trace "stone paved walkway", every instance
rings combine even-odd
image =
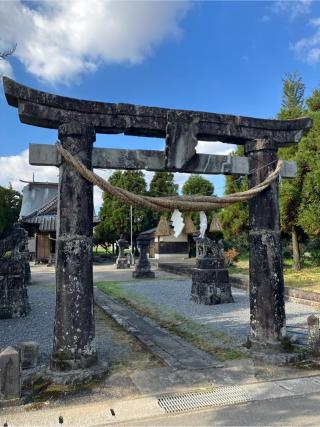
[[[160,327],[157,323],[148,318],[138,315],[135,311],[124,305],[117,302],[96,288],[95,293],[95,301],[105,313],[109,315],[119,324],[131,333],[153,353],[157,357],[171,367],[177,369],[205,369],[220,366],[222,365],[210,355],[198,349],[177,336]]]

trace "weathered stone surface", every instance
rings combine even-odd
[[[307,118],[292,120],[270,120],[211,113],[142,106],[127,104],[116,104],[81,100],[59,96],[35,90],[20,84],[4,76],[3,81],[5,94],[9,104],[15,107],[19,107],[19,117],[23,123],[50,128],[57,128],[64,122],[77,121],[94,126],[97,133],[123,133],[129,135],[134,135],[158,137],[165,138],[169,112],[182,113],[190,117],[195,115],[199,116],[199,127],[198,140],[219,141],[242,144],[251,139],[270,138],[279,146],[298,142],[305,131],[311,127],[312,123],[311,119]]]
[[[252,342],[278,345],[285,334],[284,280],[283,275],[279,209],[278,200],[278,181],[274,181],[268,188],[249,201],[249,229],[250,257],[250,310],[251,338]],[[249,177],[249,189],[263,181],[276,166],[277,158],[277,148],[273,141],[259,140],[248,143],[245,147],[246,154],[250,159],[250,168],[253,172]]]
[[[29,262],[29,255],[27,249],[27,233],[19,224],[15,224],[12,233],[7,237],[0,241],[0,318],[9,318],[25,316],[30,312],[30,305],[28,301],[27,285],[30,285],[31,277]],[[8,256],[4,256],[8,250],[12,253]]]
[[[20,356],[19,351],[9,346],[4,349],[0,354],[0,399],[8,400],[20,398],[21,392],[21,377],[20,360]]]
[[[135,278],[155,278],[155,273],[151,271],[151,268],[147,253],[150,244],[150,240],[149,237],[145,236],[141,236],[138,240],[137,238],[137,244],[139,248],[140,254],[139,260],[136,266],[136,268],[132,275]]]
[[[59,177],[58,210],[58,220],[59,226],[57,239],[56,306],[53,349],[51,361],[51,369],[61,371],[85,368],[95,363],[97,359],[94,339],[95,335],[93,311],[92,245],[93,213],[93,187],[73,169],[63,161],[60,166]],[[91,169],[91,160],[92,144],[95,139],[94,129],[79,123],[70,123],[62,125],[59,129],[59,137],[64,147]]]
[[[308,346],[311,352],[315,354],[318,354],[320,350],[320,340],[319,321],[319,317],[318,317],[314,315],[310,315],[307,319],[308,329]]]
[[[211,305],[225,303],[230,303],[234,302],[232,295],[228,271],[225,269],[223,248],[221,242],[213,241],[206,237],[196,239],[197,247],[197,263],[195,268],[192,273],[192,277],[191,300],[199,304]]]
[[[217,270],[219,269],[201,269],[195,268],[192,274],[192,280],[191,299],[195,302],[199,304],[212,305],[217,304],[230,303],[234,302],[231,291],[231,284],[230,286],[228,271],[225,269]]]
[[[117,269],[126,269],[130,268],[130,264],[128,258],[124,253],[124,250],[128,248],[129,246],[129,242],[121,237],[116,243],[117,243],[119,250],[119,254],[117,258],[116,263]]]
[[[169,111],[167,115],[166,140],[165,157],[165,166],[170,170],[181,170],[196,153],[196,147],[198,142],[197,137],[199,130],[198,124],[200,119],[199,116],[187,114],[181,112]]]
[[[12,318],[25,316],[29,313],[31,308],[29,303],[27,287],[29,274],[25,262],[10,258],[2,258],[0,261],[0,318]]]
[[[27,369],[36,367],[38,359],[39,348],[39,344],[37,342],[33,341],[24,341],[19,343],[18,342],[17,346],[20,350],[21,364],[22,369]]]

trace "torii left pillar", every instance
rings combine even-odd
[[[93,186],[88,182],[62,159],[59,171],[58,216],[58,228],[56,256],[56,304],[53,349],[51,360],[51,370],[66,371],[85,368],[94,365],[97,361],[97,357],[94,338],[95,336],[93,296],[92,253],[93,213]],[[64,148],[85,164],[87,168],[92,169],[92,146],[95,139],[95,132],[92,126],[76,122],[70,122],[59,126],[59,138]]]

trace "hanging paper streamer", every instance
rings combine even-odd
[[[207,217],[204,211],[201,211],[200,214],[200,237],[203,238],[204,238],[208,223],[207,222]]]
[[[177,237],[181,234],[184,228],[184,219],[182,214],[179,210],[175,209],[171,217],[172,225],[174,229],[174,236]]]

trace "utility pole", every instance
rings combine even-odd
[[[133,208],[131,204],[130,207],[130,225],[131,243],[131,262],[132,266],[134,264],[133,247]]]

